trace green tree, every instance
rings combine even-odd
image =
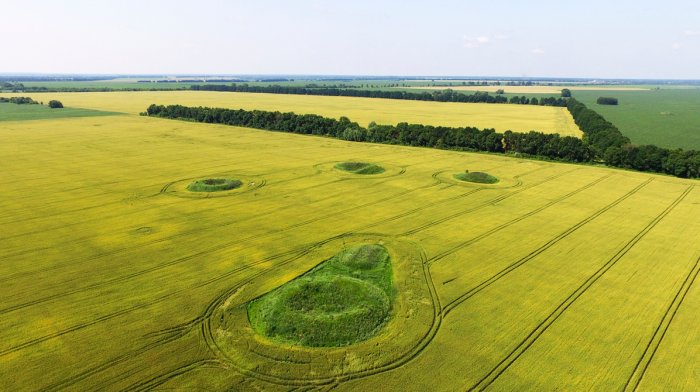
[[[63,108],[63,104],[59,101],[57,100],[51,100],[48,102],[48,106],[53,109],[59,108]]]

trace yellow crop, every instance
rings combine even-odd
[[[223,107],[237,109],[294,112],[301,114],[315,114],[336,118],[345,116],[365,127],[373,121],[379,124],[394,124],[402,122],[441,126],[493,128],[499,131],[509,130],[523,132],[535,130],[547,133],[559,133],[564,136],[583,136],[566,108],[523,105],[475,103],[471,104],[361,98],[218,92],[192,91],[158,91],[152,92],[61,93],[22,93],[14,95],[30,96],[39,101],[58,99],[66,106],[136,114],[145,111],[150,104],[179,104],[189,106]]]
[[[0,315],[0,377],[6,390],[114,390],[159,388],[165,390],[288,390],[296,387],[343,390],[447,391],[488,388],[495,390],[619,390],[625,388],[691,390],[697,387],[700,293],[696,280],[700,252],[700,189],[696,181],[594,167],[515,159],[501,156],[349,142],[324,138],[129,115],[0,123]],[[349,245],[380,242],[391,252],[397,296],[393,320],[369,340],[344,348],[303,348],[270,342],[252,331],[245,315],[245,303],[303,274]],[[237,106],[227,99],[262,99],[264,95],[159,93],[49,94],[70,105],[135,113],[150,102]],[[241,179],[243,186],[220,193],[187,192],[190,182],[207,178]],[[358,175],[334,169],[336,162],[369,162],[386,168],[377,175]],[[469,184],[452,177],[465,170],[485,172],[500,178],[497,184]],[[356,117],[362,110],[348,106],[349,112],[338,113]]]

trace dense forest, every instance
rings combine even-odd
[[[467,94],[456,92],[450,89],[427,92],[412,92],[397,90],[366,90],[339,88],[329,88],[325,87],[317,88],[273,85],[263,86],[251,86],[246,84],[230,85],[192,85],[190,89],[198,91],[214,91],[283,94],[355,97],[376,98],[444,102],[479,103],[497,103],[528,104],[546,106],[557,106],[562,107],[566,106],[566,99],[559,97],[531,98],[514,96],[510,99],[500,95],[491,95],[486,92],[477,92],[473,94]]]

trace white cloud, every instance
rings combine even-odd
[[[545,51],[539,48],[534,48],[536,49],[532,49],[531,52],[533,54],[539,55],[540,54],[544,54],[545,52]]]
[[[683,33],[687,36],[700,36],[700,30],[687,30]]]
[[[488,44],[491,40],[490,38],[486,36],[470,37],[464,36],[464,47],[469,48],[474,48]]]
[[[503,40],[508,38],[508,36],[504,34],[496,34],[494,37],[494,39],[499,40]]]
[[[677,43],[673,43],[671,46],[672,49],[677,50],[681,48],[681,44]]]

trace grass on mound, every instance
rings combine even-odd
[[[454,174],[454,178],[458,180],[477,183],[493,184],[499,182],[498,178],[495,177],[487,173],[483,172],[466,172],[462,173]]]
[[[235,179],[231,179],[216,178],[210,179],[198,180],[188,185],[187,190],[194,192],[209,192],[224,191],[239,188],[242,184],[241,180]]]
[[[313,347],[335,347],[349,345],[366,339],[377,333],[389,318],[394,294],[390,258],[386,249],[380,245],[373,244],[349,247],[306,274],[262,296],[248,304],[248,314],[251,324],[257,333],[279,341]]]
[[[385,169],[378,165],[373,164],[364,162],[342,162],[335,165],[335,168],[356,174],[368,175],[384,173]]]

